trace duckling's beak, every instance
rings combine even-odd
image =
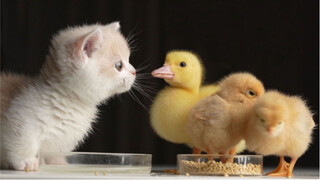
[[[168,79],[173,79],[174,75],[174,74],[171,70],[169,65],[164,65],[164,66],[160,68],[155,70],[151,73],[153,77],[157,78]]]

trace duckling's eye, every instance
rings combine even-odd
[[[265,120],[261,118],[260,119],[260,120],[263,124],[265,121]]]
[[[257,95],[256,94],[254,91],[250,90],[248,90],[247,93],[248,95],[253,97]]]
[[[120,72],[122,69],[123,65],[121,61],[119,61],[115,63],[115,66],[116,70]]]
[[[184,62],[180,62],[179,66],[181,67],[185,67],[186,65],[186,63]]]

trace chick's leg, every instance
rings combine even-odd
[[[229,151],[229,154],[230,156],[227,161],[228,162],[232,163],[234,159],[234,157],[233,157],[236,153],[237,152],[237,148],[235,147],[233,148]]]
[[[288,170],[287,171],[287,177],[292,177],[293,175],[293,173],[292,172],[296,162],[298,158],[291,158],[291,159]]]
[[[221,160],[222,163],[226,163],[225,153],[223,152],[219,152],[219,153]]]
[[[193,147],[193,154],[201,154],[201,150],[198,148],[197,147]]]
[[[201,150],[199,148],[195,147],[193,147],[193,154],[201,154]],[[197,161],[200,159],[198,158],[194,159]]]
[[[163,171],[166,173],[173,174],[178,174],[178,171],[175,169],[167,169]]]
[[[206,151],[208,155],[208,160],[212,160],[211,161],[213,160],[212,153],[211,149],[209,148],[207,148]]]
[[[268,176],[286,176],[288,171],[289,164],[285,161],[284,156],[281,156],[280,159],[280,161],[277,167],[274,171],[271,172],[266,174]]]

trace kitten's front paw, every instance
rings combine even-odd
[[[33,157],[31,158],[26,158],[25,160],[21,160],[13,161],[11,164],[12,168],[16,170],[34,171],[36,171],[38,170],[38,166],[39,162],[38,163],[38,158]]]

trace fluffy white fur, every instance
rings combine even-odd
[[[11,74],[1,74],[1,80],[2,84],[1,89],[1,113],[1,169],[12,168],[18,170],[37,170],[38,163],[37,154],[40,151],[71,151],[75,149],[78,144],[82,142],[91,130],[91,126],[94,121],[97,111],[96,105],[115,94],[124,92],[130,89],[135,79],[135,70],[129,62],[130,51],[127,43],[125,39],[119,31],[119,23],[115,22],[107,25],[88,25],[66,29],[58,33],[53,39],[49,54],[40,74],[36,77],[31,79],[28,77]],[[119,71],[114,65],[120,61],[122,62],[122,69]]]

